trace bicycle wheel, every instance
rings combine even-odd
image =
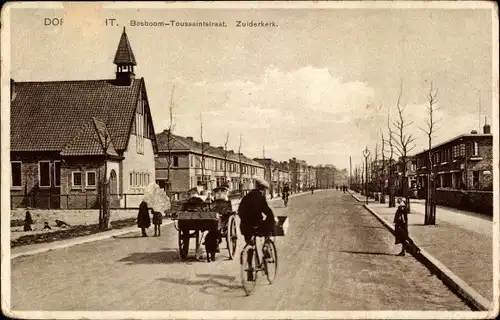
[[[265,239],[263,246],[263,251],[264,255],[263,260],[266,276],[270,284],[272,284],[276,277],[278,265],[278,258],[275,243],[270,239]]]
[[[241,278],[242,282],[242,286],[247,296],[249,296],[254,290],[256,286],[257,281],[258,269],[258,261],[256,251],[254,246],[246,245],[241,252],[240,258]]]

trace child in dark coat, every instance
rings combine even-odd
[[[161,232],[162,218],[163,218],[161,212],[155,211],[153,209],[153,218],[154,232],[154,236],[161,236]]]

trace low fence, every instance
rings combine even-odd
[[[100,207],[99,194],[44,194],[42,195],[11,195],[11,209],[22,208],[53,209],[97,209]],[[145,194],[110,194],[110,209],[137,209]]]
[[[436,191],[436,204],[455,208],[485,214],[492,216],[493,214],[493,191],[487,191],[465,190],[446,189],[438,188]]]

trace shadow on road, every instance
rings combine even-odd
[[[120,262],[128,262],[129,266],[131,264],[169,264],[183,262],[189,262],[189,259],[184,261],[180,260],[179,254],[177,250],[173,249],[169,249],[169,250],[157,252],[147,252],[133,253],[126,257],[117,261]]]
[[[143,238],[142,235],[138,234],[140,235],[119,236],[113,236],[114,239],[130,239]]]
[[[392,256],[396,256],[396,254],[380,252],[372,252],[360,251],[356,251],[340,250],[339,252],[354,254],[358,254],[373,255],[381,255]]]
[[[220,275],[214,274],[197,274],[196,277],[203,279],[175,278],[169,277],[163,278],[159,278],[159,280],[175,284],[190,286],[201,286],[199,292],[206,294],[220,296],[245,297],[244,291],[243,291],[241,286],[235,283],[236,278],[231,276]]]

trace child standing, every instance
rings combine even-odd
[[[154,236],[161,236],[161,232],[162,218],[163,218],[161,212],[155,211],[153,209],[153,218],[154,232]]]

